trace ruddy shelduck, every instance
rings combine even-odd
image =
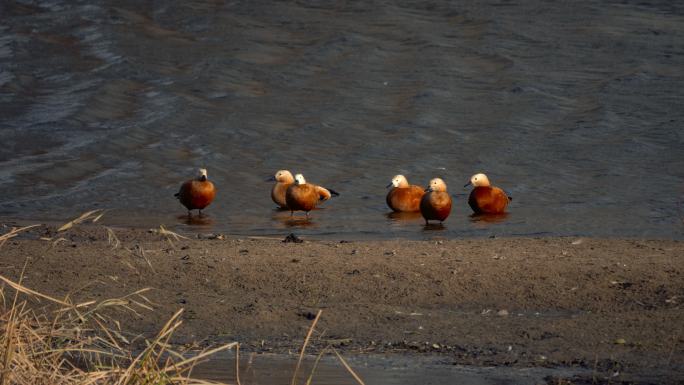
[[[287,188],[286,195],[286,203],[293,216],[294,211],[305,211],[307,218],[309,215],[309,211],[313,210],[318,203],[329,199],[333,196],[339,196],[337,192],[307,182],[302,174],[295,174],[295,182]]]
[[[430,181],[425,194],[422,198],[420,204],[420,211],[425,220],[427,225],[429,220],[438,220],[442,222],[448,217],[451,211],[452,203],[452,198],[447,192],[447,187],[444,181],[439,178],[435,178]]]
[[[421,199],[425,193],[424,189],[419,186],[409,184],[406,178],[402,175],[397,175],[392,178],[391,183],[386,187],[388,188],[392,187],[386,197],[387,204],[394,212],[415,212],[420,211],[420,203]]]
[[[287,209],[286,196],[286,192],[288,188],[296,181],[289,170],[278,170],[274,175],[266,181],[273,181],[277,182],[273,186],[271,192],[271,197],[274,202],[282,209]]]
[[[470,194],[468,202],[473,211],[477,214],[499,214],[504,212],[508,204],[512,199],[501,189],[497,187],[491,186],[490,182],[487,176],[481,172],[472,176],[470,180],[464,187],[475,186]]]
[[[206,169],[200,168],[198,171],[198,176],[194,179],[189,180],[182,184],[179,191],[175,196],[188,210],[188,215],[191,215],[191,210],[198,209],[201,216],[202,214],[201,210],[208,206],[214,199],[216,192],[214,184],[208,180]]]

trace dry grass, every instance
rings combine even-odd
[[[306,381],[304,385],[310,385],[321,358],[327,351],[332,350],[332,351],[340,361],[345,368],[356,381],[360,385],[366,385],[363,381],[344,359],[339,353],[339,352],[330,345],[328,345],[319,353],[317,357]],[[293,377],[290,385],[296,385],[298,379],[298,375],[305,353],[306,349],[313,334],[316,326],[322,314],[322,310],[319,310],[311,325],[303,343],[297,363],[293,373]]]
[[[104,210],[99,209],[97,210],[93,210],[82,214],[82,215],[75,219],[66,223],[60,227],[57,231],[60,232],[67,230],[78,224],[82,223],[89,220],[94,223],[98,221],[104,214]]]
[[[40,225],[32,225],[23,227],[20,228],[12,227],[12,229],[8,232],[4,234],[0,235],[0,247],[1,247],[10,239],[15,237],[20,233],[29,229],[39,226]]]
[[[182,324],[180,317],[182,309],[174,314],[153,339],[144,340],[144,349],[136,354],[129,340],[120,329],[118,322],[104,315],[104,309],[115,307],[133,311],[150,308],[149,303],[142,290],[125,297],[96,302],[74,303],[68,298],[60,300],[36,292],[16,282],[0,276],[4,283],[0,290],[1,307],[0,312],[0,385],[28,385],[115,384],[119,385],[140,384],[160,385],[171,384],[199,385],[217,383],[190,378],[190,374],[194,366],[216,352],[237,347],[236,343],[227,344],[189,356],[185,353],[172,350],[169,342],[173,334]],[[40,300],[48,301],[39,311],[34,310],[30,303]],[[14,290],[14,295],[9,296],[9,290]]]
[[[189,238],[174,232],[167,229],[162,225],[160,225],[159,229],[155,231],[160,235],[164,236],[169,243],[171,247],[175,249],[176,248],[174,242],[173,244],[173,240],[178,241],[180,241],[180,239],[189,239]]]

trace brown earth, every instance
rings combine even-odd
[[[195,239],[170,240],[158,233],[132,229],[113,229],[121,244],[115,247],[104,227],[78,227],[58,234],[53,227],[41,226],[9,241],[0,250],[0,273],[16,281],[26,260],[25,286],[59,298],[69,294],[77,301],[121,296],[147,286],[154,289],[146,295],[156,304],[154,311],[116,313],[124,329],[137,333],[157,331],[173,312],[184,307],[184,326],[177,338],[178,343],[236,340],[252,351],[297,351],[317,309],[323,310],[311,351],[333,344],[350,353],[390,352],[439,354],[456,364],[523,366],[581,366],[606,376],[620,373],[613,383],[657,374],[658,382],[679,383],[684,377],[684,243],[679,241],[558,238],[465,239],[438,241],[306,241],[302,243],[285,243],[280,240],[205,236]]]

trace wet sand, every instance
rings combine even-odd
[[[116,313],[126,331],[153,332],[176,310],[183,307],[185,324],[177,338],[176,343],[240,341],[247,350],[277,352],[297,351],[318,308],[324,310],[310,351],[334,344],[349,354],[386,352],[440,354],[453,364],[526,367],[533,366],[575,366],[593,369],[601,376],[611,376],[617,371],[621,380],[656,374],[662,383],[684,378],[684,315],[683,242],[666,240],[631,240],[576,238],[508,238],[431,241],[384,241],[306,240],[302,243],[284,243],[279,240],[200,235],[198,239],[169,240],[155,232],[131,229],[113,229],[121,244],[113,248],[104,226],[77,227],[62,233],[44,225],[6,243],[1,250],[0,272],[16,280],[27,258],[26,286],[57,297],[72,293],[74,300],[99,299],[122,296],[144,287],[154,288],[147,296],[155,303],[156,312]]]

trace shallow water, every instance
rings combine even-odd
[[[39,220],[64,220],[96,207],[111,209],[104,218],[114,225],[153,227],[164,224],[181,230],[279,236],[290,232],[321,237],[370,238],[404,237],[409,238],[504,235],[567,235],[684,238],[684,45],[684,5],[679,2],[594,1],[374,2],[179,1],[159,3],[43,0],[34,2],[0,1],[0,217]],[[421,218],[397,219],[387,216],[384,187],[396,173],[404,173],[412,183],[424,185],[431,177],[442,176],[456,200],[451,216],[442,227],[424,228]],[[341,192],[307,223],[274,210],[265,179],[281,167],[303,173],[310,180]],[[471,219],[463,183],[479,170],[514,197],[507,217],[489,221]],[[196,167],[207,167],[220,193],[202,223],[186,223],[184,208],[172,197],[181,182],[193,175]]]
[[[354,371],[365,383],[379,385],[418,385],[441,384],[477,385],[510,384],[543,384],[545,377],[550,376],[567,378],[577,374],[587,374],[587,370],[575,369],[480,367],[458,366],[451,364],[447,358],[419,356],[415,357],[374,355],[357,355],[343,357]],[[291,382],[297,360],[296,355],[288,356],[269,354],[255,354],[240,358],[240,380],[243,385],[266,385],[287,384]],[[328,356],[322,359],[313,374],[313,383],[328,385],[353,385],[358,384],[336,357]],[[235,382],[235,366],[234,355],[223,354],[197,368],[193,373],[194,377],[227,382]],[[299,372],[299,383],[304,383],[312,371],[315,357],[306,357]]]

